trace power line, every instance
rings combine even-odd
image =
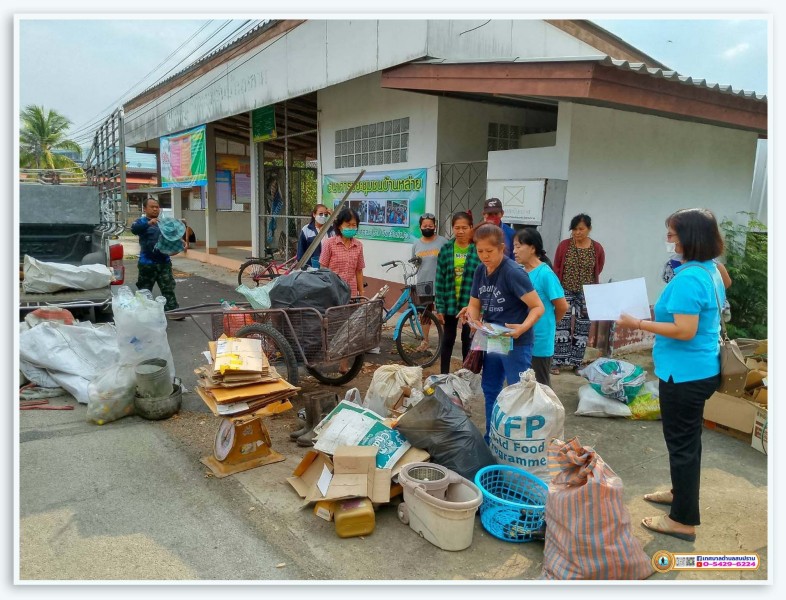
[[[196,60],[191,62],[191,64],[196,64],[212,54],[216,49],[221,47],[226,41],[235,36],[239,39],[249,31],[255,27],[257,23],[250,20],[246,20],[223,38],[223,39],[214,45],[209,50],[205,52]],[[214,32],[208,39],[212,39],[220,31],[228,25],[231,21],[226,21],[221,27]],[[85,142],[93,140],[93,132],[89,134],[78,139]],[[167,72],[164,77],[192,56],[193,52],[188,58],[181,61]],[[163,82],[163,80],[148,88],[149,90]],[[237,35],[242,28],[246,28],[242,35]],[[200,45],[200,48],[206,44],[207,40]]]
[[[87,124],[78,126],[72,134],[77,135],[88,129],[92,129],[103,121],[107,117],[103,116],[94,121],[92,120],[120,104],[123,100],[131,91],[139,86],[172,57],[189,43],[210,24],[215,21],[210,20],[203,25],[160,63],[108,106],[89,119]],[[231,21],[226,21],[222,26],[215,31],[192,51],[167,72],[167,74],[172,70],[190,58],[194,54]]]
[[[281,36],[270,43],[259,48],[260,49],[252,53],[244,60],[240,62],[227,72],[223,72],[212,80],[208,82],[202,87],[167,110],[167,113],[180,106],[206,89],[220,79],[231,73],[251,60],[263,51],[273,46],[280,41],[286,36]],[[134,115],[135,119],[140,117],[156,109],[161,102],[161,98],[154,100],[154,104],[148,108]],[[127,131],[126,134],[130,134],[146,126],[146,122]]]

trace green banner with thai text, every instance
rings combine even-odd
[[[366,172],[348,197],[347,204],[357,212],[360,218],[358,237],[365,239],[410,243],[415,239],[420,237],[419,220],[425,210],[427,169],[413,169],[392,171]],[[322,182],[322,201],[326,206],[333,207],[337,206],[357,176],[357,173],[344,175],[324,175]]]

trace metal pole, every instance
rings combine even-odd
[[[290,213],[289,184],[289,162],[288,139],[288,119],[287,100],[284,103],[284,128],[285,132],[284,147],[285,186],[285,197],[283,222],[285,227],[285,248],[284,254],[285,260],[289,260],[289,217]]]
[[[366,171],[364,168],[359,174],[354,182],[350,186],[337,207],[335,208],[326,222],[320,229],[318,233],[313,240],[300,259],[293,268],[293,271],[301,269],[304,264],[307,264],[312,255],[321,242],[324,237],[331,226],[337,215],[344,206],[348,197],[362,177]]]

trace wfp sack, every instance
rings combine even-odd
[[[522,468],[545,482],[549,481],[547,454],[548,445],[552,438],[561,438],[564,434],[564,409],[559,399],[550,387],[537,383],[533,369],[520,374],[520,381],[502,390],[498,396],[492,411],[489,438],[489,446],[498,463]]]

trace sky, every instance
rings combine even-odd
[[[198,57],[250,28],[245,19],[226,19],[198,20],[181,18],[164,20],[117,19],[99,20],[25,18],[19,24],[19,108],[34,104],[57,110],[73,122],[69,137],[88,147],[99,121],[108,116],[123,98],[131,98],[159,80],[176,73]],[[657,60],[685,75],[764,94],[768,91],[767,19],[708,20],[704,19],[645,19],[638,20],[591,19]],[[53,50],[66,59],[67,68],[52,69],[50,60]]]

